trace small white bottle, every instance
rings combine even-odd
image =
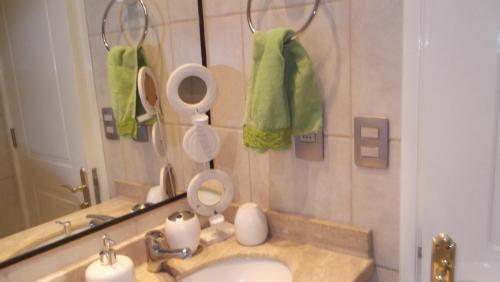
[[[115,251],[112,247],[115,243],[107,234],[102,237],[104,248],[99,254],[100,256],[100,260],[94,262],[86,269],[85,276],[86,282],[134,282],[135,278],[133,261],[129,257],[120,255],[117,256]]]

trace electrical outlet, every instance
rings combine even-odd
[[[323,132],[321,132],[299,136],[295,136],[294,141],[295,149],[295,153],[296,157],[301,159],[313,161],[324,161],[324,149]]]

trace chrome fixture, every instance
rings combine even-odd
[[[110,10],[113,5],[117,2],[121,2],[123,1],[115,0],[111,0],[108,4],[105,10],[102,21],[101,30],[101,34],[102,38],[105,48],[109,51],[111,48],[107,40],[106,35],[106,29],[107,17]],[[149,21],[147,8],[143,0],[137,0],[140,5],[141,5],[144,15],[145,19],[145,23],[142,35],[136,47],[140,47],[144,41],[146,36],[148,32]]]
[[[92,228],[98,226],[102,224],[110,221],[116,218],[114,217],[105,215],[97,214],[87,214],[85,218],[90,219],[89,226]]]
[[[189,248],[177,249],[168,249],[165,247],[166,243],[166,237],[163,232],[158,230],[148,232],[145,236],[145,240],[147,256],[147,268],[149,272],[156,273],[165,270],[163,265],[166,259],[175,257],[185,259],[191,256],[193,254]]]
[[[63,226],[64,230],[64,234],[66,237],[71,235],[72,231],[71,221],[55,221],[55,223],[60,225]]]
[[[304,25],[299,29],[295,32],[295,37],[300,35],[301,33],[305,31],[314,18],[318,12],[319,4],[320,4],[320,0],[315,0],[314,6],[312,11]],[[258,32],[257,31],[253,24],[251,16],[251,10],[252,0],[247,0],[247,9],[246,13],[247,17],[247,22],[250,29],[252,33]]]

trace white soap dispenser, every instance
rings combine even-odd
[[[120,255],[117,256],[115,251],[112,247],[115,243],[107,234],[102,236],[104,249],[99,254],[100,260],[93,262],[86,270],[85,274],[86,282],[133,282],[135,279],[133,261],[128,257]]]

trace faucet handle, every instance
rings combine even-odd
[[[71,222],[69,221],[60,221],[59,220],[55,221],[55,223],[60,225],[63,226],[64,230],[65,237],[71,235],[72,231]]]
[[[104,234],[102,237],[104,249],[99,253],[100,257],[101,264],[112,265],[116,262],[116,253],[114,249],[112,248],[116,243],[115,241],[110,238],[108,234]]]

